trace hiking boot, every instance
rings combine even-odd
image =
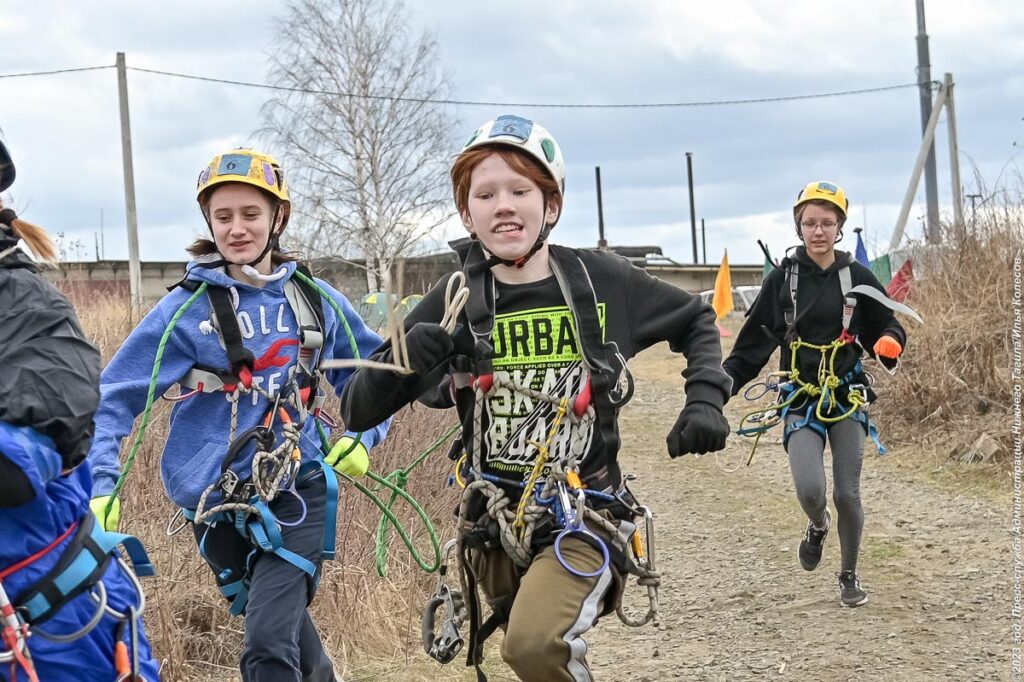
[[[855,572],[853,571],[844,571],[838,574],[841,596],[841,605],[845,607],[857,607],[868,603],[868,595],[862,588]]]
[[[824,542],[830,528],[831,516],[826,509],[824,527],[820,529],[816,528],[813,523],[809,522],[807,528],[804,539],[800,543],[798,554],[801,565],[806,571],[813,571],[818,565],[822,556]]]

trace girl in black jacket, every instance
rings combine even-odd
[[[832,519],[827,509],[823,451],[827,439],[832,450],[834,483],[833,498],[837,512],[842,558],[840,577],[841,605],[853,607],[867,603],[867,595],[857,579],[856,566],[863,526],[859,486],[865,436],[873,431],[865,407],[875,397],[860,361],[865,351],[888,367],[895,367],[906,343],[906,334],[885,302],[885,291],[871,271],[834,246],[841,238],[848,204],[844,190],[829,182],[811,182],[800,192],[793,208],[797,234],[803,243],[768,276],[723,367],[733,380],[733,396],[760,372],[777,346],[782,348],[780,370],[788,376],[779,399],[790,403],[784,411],[784,440],[799,502],[810,520],[798,553],[802,567],[809,571],[817,568]],[[878,291],[873,298],[867,287]]]
[[[19,243],[23,240],[40,260],[53,261],[57,254],[46,231],[19,218],[12,209],[0,205],[0,681],[93,682],[127,679],[156,682],[160,674],[142,626],[143,598],[137,580],[115,546],[122,545],[128,550],[135,572],[148,574],[149,564],[136,540],[99,530],[88,508],[93,474],[85,459],[93,437],[93,417],[99,398],[100,353],[85,335],[69,301],[42,276]],[[0,141],[0,193],[14,181],[14,166]],[[7,598],[16,610],[4,609]]]

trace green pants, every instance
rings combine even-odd
[[[569,573],[559,562],[552,546],[537,555],[525,573],[521,575],[509,557],[500,549],[471,553],[470,562],[489,605],[511,595],[514,599],[501,648],[501,656],[523,682],[590,682],[593,678],[586,661],[587,645],[582,636],[597,622],[598,617],[614,610],[623,582],[614,568],[609,567],[593,578],[582,578]],[[599,551],[579,538],[568,537],[561,545],[562,554],[571,565],[582,572],[593,572],[600,567],[602,560]]]

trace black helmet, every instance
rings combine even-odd
[[[15,167],[6,147],[2,141],[0,141],[0,192],[7,190],[12,184],[15,178]]]

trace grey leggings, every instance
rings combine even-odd
[[[856,570],[864,520],[859,488],[863,457],[863,448],[866,434],[863,425],[849,418],[828,426],[827,433],[833,461],[833,499],[838,516],[838,532],[841,546],[842,570]],[[823,524],[826,508],[826,484],[823,455],[825,443],[821,435],[808,426],[793,432],[788,440],[787,451],[798,500],[809,519],[817,525]],[[789,415],[786,424],[801,420],[800,416]]]

